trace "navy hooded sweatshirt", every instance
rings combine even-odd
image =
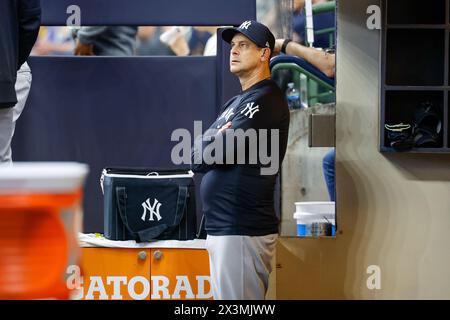
[[[195,140],[192,156],[192,168],[194,172],[205,173],[202,180],[200,190],[205,218],[205,228],[208,235],[237,235],[260,236],[278,233],[279,220],[274,210],[274,192],[277,175],[286,151],[287,145],[289,125],[289,112],[286,100],[282,92],[273,80],[267,79],[261,81],[234,97],[225,104],[220,115],[203,136]],[[212,147],[213,143],[227,135],[235,133],[239,129],[249,133],[249,137],[255,133],[256,139],[245,139],[240,145],[234,138],[232,147],[225,142]],[[268,171],[263,173],[261,169],[270,167],[266,160],[258,156],[256,161],[250,155],[258,154],[262,146],[268,151],[261,154],[276,155],[279,165],[276,172]],[[225,130],[218,132],[221,127],[231,121],[231,130]],[[209,155],[214,156],[214,162],[205,158]],[[274,147],[273,141],[278,145],[278,155]],[[279,133],[274,135],[272,140],[273,131]],[[238,164],[238,156],[242,157]],[[267,139],[262,135],[267,135]]]
[[[1,0],[0,3],[0,108],[6,108],[13,107],[17,102],[15,86],[17,71],[28,58],[37,37],[39,31],[41,14],[40,0]]]

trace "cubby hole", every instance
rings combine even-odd
[[[429,1],[417,0],[387,0],[387,24],[446,24],[446,0],[433,0]]]
[[[445,60],[445,29],[391,29],[387,30],[386,49],[386,85],[393,85],[428,86],[439,86],[444,84],[444,76],[445,72],[444,68]]]
[[[429,148],[443,148],[443,124],[444,126],[443,118],[444,112],[443,108],[444,96],[444,91],[386,91],[385,102],[385,124],[392,125],[403,123],[404,124],[410,124],[412,128],[414,125],[414,116],[419,105],[427,102],[431,103],[441,119],[441,128],[438,140],[436,145]],[[390,147],[390,142],[388,138],[388,131],[383,127],[384,135],[384,147]]]
[[[445,147],[448,149],[450,154],[450,131],[448,127],[450,126],[450,91],[448,91],[446,92],[447,96],[447,124],[444,128],[445,132],[443,133],[447,135],[447,144]]]

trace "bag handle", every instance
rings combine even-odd
[[[196,234],[196,238],[199,239],[206,239],[206,236],[205,231],[206,233],[205,226],[205,216],[203,213],[201,220],[200,225]]]
[[[138,235],[140,241],[149,241],[153,240],[162,233],[170,227],[166,224],[162,224],[139,231],[134,231],[130,229],[128,222],[126,211],[126,187],[116,187],[116,201],[117,207],[123,223],[130,232]],[[177,226],[181,221],[183,217],[186,207],[188,195],[188,187],[184,186],[179,186],[177,202],[175,215],[173,223],[173,226]]]
[[[116,206],[122,221],[122,222],[129,232],[134,233],[134,231],[130,229],[129,224],[128,226],[128,221],[126,213],[126,202],[127,196],[125,187],[116,187]]]
[[[188,187],[186,186],[179,186],[178,198],[177,199],[176,212],[173,224],[175,226],[179,225],[183,217],[185,209],[186,209],[187,201],[188,203],[187,199],[189,196],[188,191]]]

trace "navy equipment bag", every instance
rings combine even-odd
[[[190,240],[196,238],[196,226],[195,188],[192,170],[171,169],[167,170],[128,168],[105,168],[102,173],[101,184],[104,195],[104,237],[111,240],[134,240],[141,242],[155,240]]]

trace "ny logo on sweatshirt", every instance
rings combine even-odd
[[[248,118],[253,118],[254,114],[259,111],[259,105],[257,105],[253,107],[254,103],[255,102],[250,102],[252,103],[247,103],[246,107],[241,111],[241,114],[244,114],[245,111],[245,116],[250,117]]]
[[[229,119],[234,113],[234,108],[230,108],[223,112],[219,119],[225,118],[225,119],[227,123]]]

